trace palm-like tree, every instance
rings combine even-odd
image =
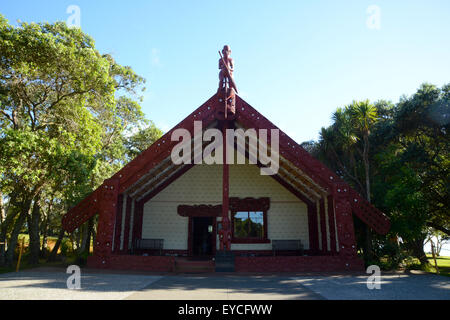
[[[370,148],[369,139],[370,132],[377,120],[378,116],[376,107],[367,100],[363,101],[354,101],[349,105],[343,108],[338,108],[332,117],[333,123],[330,127],[321,129],[318,149],[322,157],[331,162],[331,167],[335,168],[348,178],[352,180],[365,194],[368,201],[371,202],[370,189],[370,165],[369,152]],[[370,229],[366,227],[366,243],[364,251],[367,263],[372,257],[372,242]],[[358,158],[362,158],[364,173],[364,179],[358,173]]]
[[[366,197],[369,202],[371,202],[370,187],[370,171],[369,150],[370,146],[369,141],[370,130],[378,119],[377,110],[374,105],[370,104],[369,100],[365,100],[363,101],[354,101],[348,108],[352,121],[353,127],[356,132],[355,132],[360,138],[362,135],[363,147],[362,157],[363,159],[365,173]],[[367,262],[371,260],[373,255],[371,229],[366,225],[366,243],[364,252]]]
[[[376,122],[378,118],[377,110],[375,106],[368,101],[370,100],[365,100],[363,101],[354,101],[348,108],[349,112],[351,116],[351,121],[355,130],[358,135],[362,136],[363,142],[363,153],[362,155],[364,164],[365,174],[366,197],[369,202],[371,201],[370,190],[370,171],[369,150],[370,146],[369,141],[370,130]]]

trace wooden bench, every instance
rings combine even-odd
[[[162,255],[162,251],[164,242],[164,239],[136,239],[136,242],[134,247],[134,251],[141,250],[159,250],[159,254]]]
[[[300,240],[272,240],[272,247],[273,255],[275,256],[277,251],[298,251],[299,255],[303,255],[303,245]]]

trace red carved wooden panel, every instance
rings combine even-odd
[[[93,216],[98,213],[99,195],[100,193],[98,189],[92,193],[71,209],[63,216],[62,221],[62,226],[66,231],[70,233],[87,221]]]
[[[367,200],[361,197],[356,191],[351,189],[350,192],[350,201],[352,205],[353,213],[361,219],[365,223],[376,232],[380,234],[385,234],[389,231],[390,227],[390,221],[388,217],[374,206],[370,204]]]
[[[334,201],[336,220],[337,230],[339,245],[339,255],[349,259],[353,256],[356,256],[356,242],[354,233],[354,229],[352,213],[352,208],[349,200],[350,192],[346,184],[336,184],[335,197],[335,201]]]
[[[102,259],[102,263],[106,265],[108,264],[108,258],[112,253],[112,241],[114,229],[114,223],[116,216],[116,210],[118,202],[118,195],[119,183],[118,179],[107,179],[100,188],[101,192],[99,207],[99,218],[97,230],[96,240],[94,244],[94,254]]]
[[[243,198],[231,197],[229,200],[229,206],[230,210],[235,212],[238,211],[268,211],[270,208],[270,198],[266,197],[260,198],[250,198],[252,197]]]
[[[177,207],[177,211],[180,216],[187,217],[216,217],[221,216],[222,210],[222,205],[180,205]]]

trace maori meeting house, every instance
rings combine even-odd
[[[298,272],[321,271],[361,271],[365,269],[362,259],[357,256],[354,223],[354,215],[378,234],[386,234],[390,227],[389,219],[333,172],[316,159],[254,108],[238,96],[232,73],[233,65],[229,47],[225,46],[219,61],[219,87],[216,93],[179,123],[70,210],[63,218],[63,228],[70,233],[94,216],[99,215],[93,255],[88,257],[88,266],[96,268],[151,271],[160,272]],[[257,133],[258,147],[264,146],[267,152],[277,153],[278,169],[274,174],[261,174],[267,163],[259,160],[249,138],[241,148],[235,140],[231,145],[236,156],[240,155],[247,160],[245,164],[228,163],[210,164],[194,159],[199,145],[195,137],[211,129],[224,134],[230,129],[245,131],[252,129]],[[171,152],[181,141],[173,140],[173,134],[178,128],[190,134],[189,146],[194,153],[184,163],[175,164]],[[200,141],[200,154],[210,142]],[[220,156],[225,160],[230,151],[225,148]],[[260,133],[265,129],[268,133],[262,142]],[[194,132],[201,124],[202,132]],[[257,159],[255,164],[250,162],[249,158]],[[273,132],[278,132],[275,142]]]

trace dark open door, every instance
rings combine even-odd
[[[213,217],[193,217],[192,226],[192,252],[194,256],[210,256],[214,254],[213,245],[213,237],[215,237],[214,231],[215,231],[214,225],[214,221]]]

